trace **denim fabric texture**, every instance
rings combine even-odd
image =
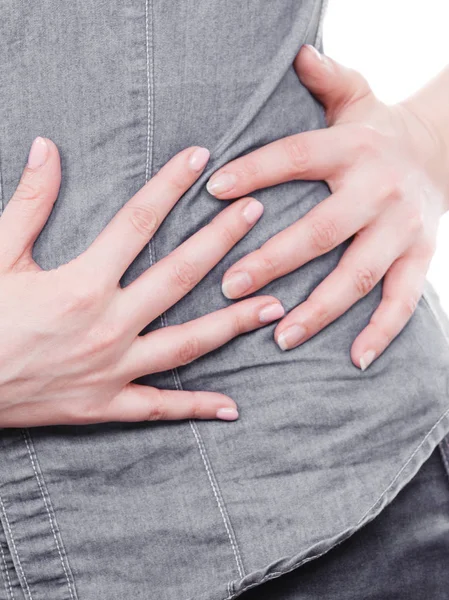
[[[0,518],[3,529],[0,562],[6,577],[5,598],[31,600],[190,600],[231,600],[246,590],[323,555],[377,517],[415,475],[449,431],[449,322],[429,281],[412,319],[390,346],[364,373],[352,364],[349,353],[353,340],[368,322],[382,295],[382,281],[368,295],[316,336],[292,351],[282,352],[273,341],[274,325],[242,336],[222,348],[180,369],[144,378],[139,382],[167,388],[213,390],[230,395],[239,405],[240,418],[236,422],[194,421],[5,429],[0,432]],[[173,209],[151,243],[130,266],[122,281],[124,286],[194,233],[224,207],[204,189],[210,175],[228,161],[283,136],[326,126],[323,108],[299,81],[291,64],[303,42],[320,47],[324,4],[315,0],[262,1],[258,0],[86,0],[82,2],[3,0],[0,7],[0,144],[2,204],[6,205],[20,178],[32,140],[38,135],[50,137],[60,149],[63,181],[57,203],[35,247],[34,258],[45,270],[57,267],[85,250],[118,210],[176,152],[191,145],[207,146],[212,156],[202,176]],[[266,207],[261,221],[192,292],[146,329],[184,322],[230,304],[219,287],[228,266],[298,219],[331,193],[323,181],[292,181],[253,193]],[[337,264],[349,241],[260,290],[280,298],[287,311],[303,301]]]
[[[444,466],[445,455],[436,449],[414,477],[376,519],[367,524],[347,540],[316,560],[311,561],[299,568],[246,591],[238,598],[245,600],[386,600],[447,600],[449,596],[449,571],[447,567],[449,556],[449,465]],[[447,456],[449,451],[445,445]]]

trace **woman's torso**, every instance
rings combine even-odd
[[[381,283],[347,313],[302,346],[283,354],[273,341],[273,326],[242,336],[221,349],[177,371],[144,378],[143,383],[164,387],[221,391],[236,400],[241,416],[237,422],[174,422],[55,427],[2,431],[0,472],[1,518],[12,560],[11,578],[19,577],[25,598],[96,600],[157,597],[163,600],[225,600],[248,585],[280,574],[325,551],[375,516],[413,475],[449,429],[447,380],[449,357],[445,316],[430,285],[409,324],[365,373],[353,366],[349,353],[352,341],[367,323],[381,296]],[[211,149],[211,159],[205,173],[177,205],[157,233],[152,248],[142,252],[123,278],[124,286],[211,219],[224,206],[205,192],[205,183],[212,172],[235,157],[282,136],[325,126],[323,109],[299,82],[290,64],[303,42],[319,44],[324,5],[313,0],[211,2],[207,0],[124,0],[32,3],[6,0],[1,9],[0,145],[3,204],[7,203],[19,179],[30,142],[38,134],[53,139],[61,152],[63,180],[57,204],[35,248],[35,258],[43,268],[53,268],[82,253],[120,207],[176,152],[194,143]],[[167,313],[164,325],[186,321],[229,304],[220,291],[221,276],[232,263],[305,214],[330,193],[325,182],[294,181],[253,193],[266,207],[262,220],[193,291]],[[288,310],[299,304],[336,265],[347,243],[261,290],[278,297]]]

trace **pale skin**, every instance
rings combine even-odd
[[[340,316],[370,291],[383,278],[382,299],[367,325],[354,340],[350,352],[353,363],[364,370],[383,352],[404,327],[412,315],[422,294],[426,273],[434,252],[439,219],[449,208],[449,66],[413,96],[395,105],[386,105],[376,97],[361,74],[340,64],[305,44],[293,63],[299,79],[324,106],[328,128],[303,132],[273,142],[225,165],[210,178],[207,186],[210,193],[220,199],[232,199],[275,184],[297,179],[327,181],[332,194],[297,221],[230,267],[223,277],[223,293],[229,298],[241,298],[332,249],[351,237],[355,236],[336,267],[312,292],[307,299],[292,310],[279,322],[275,330],[275,340],[284,351],[302,344]]]
[[[209,157],[207,149],[197,147],[187,148],[172,158],[114,217],[86,251],[70,262],[50,271],[43,271],[32,258],[33,245],[48,217],[58,194],[61,178],[60,160],[56,145],[49,139],[37,138],[33,144],[28,162],[15,193],[8,203],[0,221],[0,428],[59,424],[83,424],[110,421],[134,421],[189,418],[234,420],[239,416],[233,399],[219,393],[163,390],[131,382],[137,377],[181,366],[226,343],[237,335],[256,329],[282,316],[285,312],[278,300],[267,295],[240,302],[185,324],[165,327],[140,337],[141,330],[191,290],[254,225],[263,213],[263,205],[251,198],[244,198],[222,211],[206,226],[123,289],[118,282],[131,262],[146,245],[170,210],[201,173]]]
[[[208,225],[122,290],[119,281],[127,267],[154,235],[163,219],[203,170],[209,155],[207,149],[190,147],[177,154],[123,207],[83,254],[55,270],[43,271],[32,258],[32,248],[56,201],[61,179],[59,153],[53,141],[38,137],[16,191],[0,219],[0,427],[190,418],[235,420],[238,416],[235,401],[219,393],[160,390],[131,383],[137,377],[183,365],[245,333],[283,317],[284,309],[275,297],[263,296],[248,299],[185,324],[163,328],[141,337],[138,332],[191,290],[251,228],[263,214],[262,204],[246,196],[229,205]],[[237,199],[255,190],[293,179],[325,179],[333,193],[297,222],[231,267],[223,278],[223,291],[228,298],[240,298],[355,236],[336,269],[316,287],[308,299],[284,317],[275,330],[275,340],[284,351],[308,340],[369,292],[384,275],[382,300],[366,328],[356,337],[350,352],[355,365],[364,369],[385,350],[411,317],[420,298],[427,269],[434,252],[439,218],[449,208],[448,153],[449,141],[449,67],[411,98],[390,107],[377,100],[363,76],[304,45],[293,63],[302,82],[323,103],[329,128],[305,132],[274,142],[224,166],[211,177],[208,190],[219,199]],[[227,192],[217,178],[227,174]],[[231,275],[240,274],[240,287],[231,282]]]

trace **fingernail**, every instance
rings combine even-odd
[[[370,350],[366,351],[360,358],[360,367],[362,371],[366,370],[368,366],[372,363],[376,355],[376,351],[370,349]]]
[[[296,324],[291,326],[282,332],[278,337],[277,342],[280,348],[284,351],[290,349],[294,347],[305,337],[306,333],[306,329],[300,325]]]
[[[268,323],[278,319],[285,315],[285,311],[283,307],[280,303],[273,303],[262,308],[259,313],[259,319],[260,323]]]
[[[229,276],[223,281],[222,286],[222,292],[227,298],[231,299],[242,294],[248,290],[252,285],[252,279],[248,273],[243,272],[239,272]]]
[[[322,55],[313,45],[309,44],[305,44],[305,46],[315,57],[321,61],[323,60],[323,56]]]
[[[249,225],[253,225],[261,216],[263,212],[264,208],[261,202],[256,200],[252,200],[245,208],[243,211],[243,215],[245,219]]]
[[[235,186],[237,179],[235,175],[228,173],[224,173],[212,178],[208,181],[206,187],[208,192],[213,195],[218,195],[229,191]]]
[[[238,412],[236,408],[228,407],[224,407],[219,409],[218,409],[216,413],[216,417],[223,420],[233,420],[237,419],[239,415]]]
[[[28,167],[33,169],[37,168],[41,166],[46,162],[48,155],[48,145],[45,139],[39,136],[34,139],[30,149],[27,163]]]
[[[203,169],[210,157],[210,153],[208,149],[201,147],[195,150],[191,155],[189,159],[189,164],[192,169],[197,172]]]

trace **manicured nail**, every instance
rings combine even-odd
[[[46,162],[48,155],[48,145],[45,139],[39,136],[35,138],[32,144],[30,149],[27,163],[29,168],[35,169],[41,166]]]
[[[216,417],[219,419],[226,420],[233,420],[237,419],[239,415],[237,410],[236,408],[228,407],[225,407],[218,409],[216,413]]]
[[[278,319],[285,315],[285,311],[283,307],[280,303],[273,303],[266,306],[261,309],[259,313],[259,319],[260,323],[268,323]]]
[[[282,332],[278,337],[277,342],[280,348],[284,351],[290,349],[294,347],[305,337],[306,333],[306,329],[300,325],[296,324],[291,326]]]
[[[242,272],[238,272],[231,275],[224,280],[222,284],[222,292],[227,298],[231,299],[235,297],[239,296],[249,290],[252,285],[252,279],[248,273]]]
[[[261,216],[264,210],[262,203],[256,200],[252,200],[248,204],[243,211],[243,215],[245,219],[249,225],[253,225]]]
[[[319,59],[321,61],[323,60],[323,56],[322,55],[313,45],[309,44],[305,44],[305,47],[313,54],[315,58]]]
[[[203,169],[210,157],[210,153],[208,149],[201,147],[195,150],[191,155],[189,159],[189,164],[192,169],[197,172]]]
[[[230,173],[224,173],[211,178],[208,182],[206,186],[208,192],[213,195],[219,195],[226,192],[230,191],[235,185],[237,181],[236,176]]]
[[[366,351],[360,358],[360,367],[362,371],[366,370],[367,368],[373,361],[376,356],[376,352],[375,351],[370,349],[370,350]]]

